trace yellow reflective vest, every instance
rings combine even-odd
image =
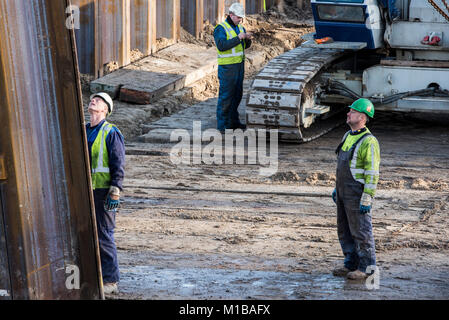
[[[93,189],[110,188],[111,178],[109,166],[109,157],[107,148],[106,143],[106,139],[108,135],[114,126],[106,121],[105,121],[102,126],[92,146],[92,173],[91,171]]]
[[[244,51],[244,46],[241,41],[240,44],[227,51],[219,51],[217,47],[218,55],[218,65],[222,65],[237,64],[243,62],[245,58]],[[221,25],[225,31],[227,36],[227,40],[234,39],[232,38],[239,37],[235,31],[227,21],[226,21],[216,26],[216,28]],[[241,25],[238,25],[241,34],[245,31]]]
[[[364,194],[362,198],[374,198],[379,179],[380,153],[379,143],[375,137],[371,135],[360,141],[354,151],[353,157],[350,161],[350,170],[354,179],[364,185]],[[342,147],[342,151],[348,151],[353,145],[356,142],[363,136],[371,132],[367,129],[368,130],[356,135],[350,135],[348,131],[344,138],[344,143]]]

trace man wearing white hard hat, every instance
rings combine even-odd
[[[113,112],[113,101],[107,93],[95,93],[91,98],[88,111],[90,115],[90,123],[86,125],[86,129],[91,167],[91,173],[96,215],[97,229],[99,242],[101,263],[104,287],[105,294],[117,293],[118,289],[117,285],[119,281],[120,275],[118,265],[116,244],[114,239],[115,219],[117,209],[120,203],[120,196],[123,186],[125,159],[125,153],[124,138],[119,129],[114,125],[107,122],[105,118]]]
[[[220,84],[219,97],[217,107],[217,129],[223,132],[227,129],[245,129],[246,126],[240,122],[239,117],[238,108],[243,96],[243,84],[245,68],[244,64],[245,60],[245,55],[244,51],[251,46],[252,35],[246,32],[245,28],[241,24],[245,14],[243,5],[239,3],[233,3],[229,9],[229,14],[226,21],[216,26],[214,32],[214,37],[218,53],[218,76]]]

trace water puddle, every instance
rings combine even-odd
[[[151,266],[130,266],[121,268],[122,278],[120,285],[121,293],[130,296],[129,298],[160,299],[277,299],[340,298],[335,294],[348,287],[347,280],[326,274],[316,275],[311,275],[303,273],[225,269],[199,268],[166,268]],[[363,284],[352,284],[354,290],[366,290]]]
[[[220,299],[279,299],[286,300],[309,299],[429,299],[449,297],[448,283],[444,281],[436,286],[434,281],[427,283],[421,279],[419,281],[398,279],[393,277],[381,279],[379,288],[374,290],[367,287],[365,281],[351,281],[341,277],[335,277],[330,274],[312,274],[293,272],[260,271],[229,269],[201,268],[196,267],[182,268],[175,268],[156,266],[121,266],[120,298],[127,299],[185,299],[189,300]]]

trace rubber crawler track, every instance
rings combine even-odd
[[[343,55],[343,51],[323,49],[298,47],[271,60],[255,78],[252,84],[247,98],[246,119],[248,128],[261,129],[278,129],[280,140],[295,142],[307,142],[317,138],[343,123],[331,117],[324,120],[318,120],[318,115],[310,110],[318,111],[320,107],[315,105],[314,96],[315,87],[319,84],[318,74],[327,67],[335,60]]]

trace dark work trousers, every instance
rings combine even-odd
[[[218,68],[218,76],[220,85],[218,102],[217,107],[217,130],[223,131],[226,129],[237,129],[241,124],[239,118],[238,108],[243,96],[243,84],[245,69],[245,64],[243,62],[238,64],[224,65],[220,65]]]
[[[98,238],[99,242],[101,263],[103,279],[103,283],[114,283],[119,282],[120,276],[117,255],[117,250],[114,238],[115,220],[116,211],[106,211],[104,207],[104,202],[109,191],[108,189],[96,189],[94,192],[94,197]]]
[[[340,150],[338,155],[337,178],[336,184],[337,194],[337,225],[338,235],[342,250],[345,257],[344,266],[353,271],[357,269],[365,273],[367,267],[376,265],[375,247],[372,229],[371,213],[363,214],[360,213],[360,202],[364,187],[364,185],[353,178],[350,169],[350,158],[353,150],[344,151]],[[351,148],[355,148],[356,144]]]

